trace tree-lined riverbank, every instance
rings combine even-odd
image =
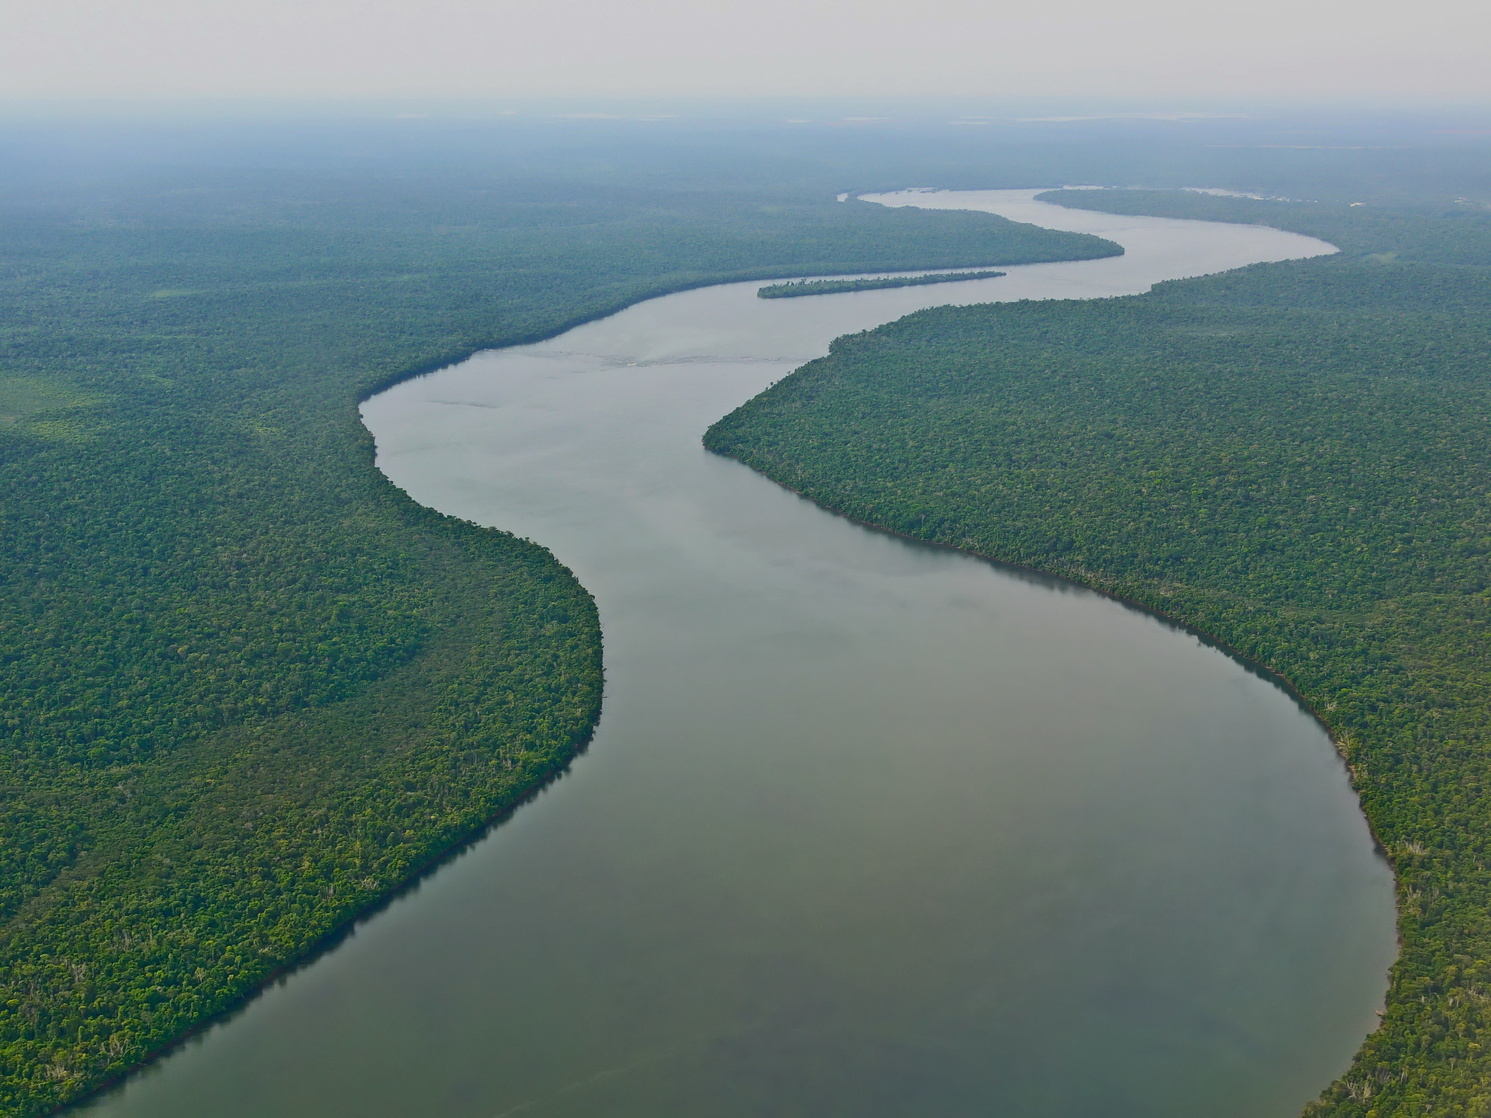
[[[1373,826],[1398,871],[1401,948],[1383,1024],[1312,1113],[1346,1116],[1478,1113],[1491,1097],[1485,987],[1491,980],[1491,880],[1484,867],[1491,812],[1481,791],[1489,769],[1483,628],[1491,580],[1485,428],[1491,413],[1491,218],[1477,211],[1287,204],[1189,194],[1075,191],[1042,198],[1112,212],[1265,223],[1330,239],[1344,250],[1338,257],[1258,266],[1220,276],[1165,284],[1148,295],[1098,302],[1054,302],[933,309],[837,343],[834,349],[711,428],[705,442],[841,513],[900,532],[1061,575],[1143,603],[1217,638],[1294,685],[1333,730]]]
[[[487,346],[546,336],[654,294],[732,278],[952,266],[1101,254],[1109,245],[973,215],[900,214],[796,196],[618,189],[491,179],[256,172],[230,183],[211,171],[5,198],[3,293],[8,307],[0,348],[0,712],[0,1114],[33,1116],[80,1096],[243,998],[559,772],[593,728],[601,692],[600,633],[590,596],[541,546],[421,510],[378,475],[356,402],[373,389]]]

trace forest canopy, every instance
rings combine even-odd
[[[1355,1118],[1483,1113],[1491,1102],[1491,847],[1491,643],[1491,457],[1491,215],[1483,207],[1426,205],[1412,208],[1269,202],[1192,193],[1079,190],[1043,195],[1050,200],[1116,212],[1265,223],[1333,240],[1341,254],[1162,284],[1141,297],[936,308],[834,343],[833,349],[711,427],[704,441],[836,511],[892,531],[1057,574],[1147,606],[1207,634],[1288,682],[1332,730],[1374,831],[1397,870],[1401,955],[1393,969],[1384,1023],[1310,1113]]]
[[[652,295],[718,281],[1102,256],[1112,244],[973,214],[936,214],[833,201],[831,193],[601,186],[540,175],[411,172],[409,168],[245,170],[155,169],[95,180],[80,172],[40,186],[0,182],[0,613],[0,1115],[29,1118],[76,1099],[240,1000],[560,773],[589,737],[602,697],[601,637],[591,597],[541,546],[420,509],[377,472],[356,404],[375,389],[490,346],[537,339]]]

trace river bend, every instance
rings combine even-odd
[[[1271,229],[1069,211],[1033,201],[1033,190],[883,195],[882,203],[979,209],[1119,240],[1122,258],[1017,267],[996,280],[779,300],[757,300],[753,282],[659,297],[541,344],[485,353],[372,398],[363,407],[383,471],[422,503],[547,544],[597,597],[606,640],[607,694],[596,740],[566,778],[335,949],[88,1110],[92,1118],[559,1118],[886,1118],[1002,1115],[1032,1118],[1288,1118],[1343,1070],[1376,1017],[1394,948],[1391,882],[1326,734],[1281,691],[1193,637],[1100,595],[878,534],[835,517],[699,445],[707,425],[846,334],[937,304],[1138,293],[1160,280],[1329,251],[1321,242]]]

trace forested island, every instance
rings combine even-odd
[[[242,1000],[558,775],[591,734],[603,688],[600,634],[591,597],[542,546],[421,509],[379,474],[356,405],[372,391],[488,347],[538,339],[656,294],[722,281],[1107,256],[1111,242],[973,215],[835,203],[819,191],[734,193],[434,176],[264,172],[186,176],[178,172],[98,189],[14,190],[0,198],[0,286],[8,309],[0,333],[0,810],[0,1115],[29,1118],[76,1100]]]
[[[1339,255],[1163,284],[1147,295],[1106,300],[1035,302],[933,309],[836,342],[829,356],[809,364],[710,428],[705,443],[834,510],[889,531],[1056,574],[1140,604],[1212,637],[1292,686],[1331,730],[1374,831],[1397,872],[1401,946],[1381,1027],[1367,1038],[1352,1067],[1307,1113],[1334,1118],[1482,1114],[1491,1103],[1491,806],[1485,792],[1491,777],[1491,459],[1491,212],[1471,204],[1282,203],[1174,192],[1079,190],[1042,196],[1065,205],[1125,213],[1263,223],[1324,238],[1341,247]]]
[[[916,276],[834,280],[802,280],[764,286],[756,291],[759,298],[783,298],[893,288],[996,278],[1008,274],[997,270],[934,274]]]

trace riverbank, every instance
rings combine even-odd
[[[1334,1075],[1368,1028],[1391,946],[1390,890],[1329,741],[1283,694],[1197,642],[1111,601],[891,540],[827,515],[697,445],[707,424],[843,336],[935,301],[1134,291],[1181,269],[1209,270],[1326,247],[1271,231],[1133,222],[1124,233],[1145,251],[1076,265],[1036,264],[987,283],[863,292],[821,300],[760,300],[749,282],[696,290],[641,304],[542,344],[491,352],[368,400],[363,409],[385,473],[422,504],[544,541],[596,596],[607,641],[607,705],[593,745],[558,786],[313,966],[91,1112],[97,1118],[291,1112],[400,1116],[430,1108],[479,1116],[525,1105],[534,1116],[629,1107],[651,1113],[957,1113],[972,1098],[1064,1113],[1101,1099],[1111,1115],[1193,1114],[1199,1089],[1217,1116],[1292,1108]],[[1217,1031],[1175,1027],[1198,1016],[1227,1024]]]
[[[367,392],[481,347],[548,335],[643,297],[723,278],[965,265],[1033,251],[1039,259],[1088,244],[982,219],[888,220],[876,209],[773,196],[773,212],[680,191],[615,193],[577,184],[557,212],[529,187],[399,181],[396,189],[358,176],[257,176],[253,188],[186,182],[164,202],[155,186],[116,188],[103,219],[87,197],[10,215],[6,376],[28,387],[28,413],[0,429],[1,574],[15,590],[0,610],[4,808],[0,832],[0,1114],[30,1117],[81,1097],[247,997],[560,771],[594,726],[600,692],[600,634],[590,597],[545,548],[419,509],[378,475],[354,406]]]
[[[712,428],[707,443],[824,504],[883,527],[1033,567],[1139,601],[1217,638],[1291,683],[1332,730],[1371,824],[1398,875],[1401,947],[1382,1025],[1310,1113],[1354,1116],[1473,1112],[1483,1106],[1490,1074],[1480,1046],[1491,944],[1484,931],[1486,896],[1479,787],[1486,769],[1480,624],[1487,584],[1480,426],[1491,407],[1483,380],[1491,226],[1483,217],[1146,193],[1080,191],[1042,197],[1096,210],[1256,221],[1340,240],[1341,255],[1174,283],[1126,300],[931,310],[848,341]]]

